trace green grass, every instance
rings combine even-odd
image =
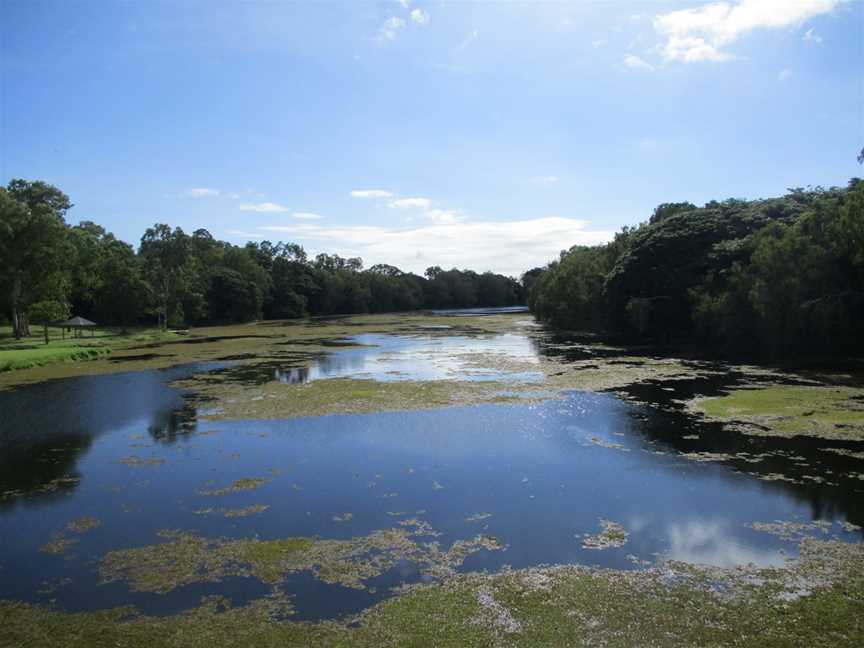
[[[145,342],[156,341],[173,337],[173,333],[154,330],[140,330],[130,333],[119,333],[105,328],[85,333],[80,337],[72,337],[68,334],[64,337],[61,329],[49,328],[49,341],[45,345],[43,330],[37,326],[32,326],[32,336],[19,340],[15,339],[9,327],[0,328],[0,372],[26,369],[58,363],[87,361],[107,356],[117,349]]]

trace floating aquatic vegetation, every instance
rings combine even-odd
[[[354,514],[350,512],[347,512],[341,515],[333,516],[332,519],[335,522],[347,522],[353,520]]]
[[[858,452],[843,448],[820,448],[821,451],[834,453],[839,455],[861,460],[864,460],[864,452]]]
[[[588,549],[596,549],[600,550],[610,548],[617,548],[626,544],[629,535],[622,525],[612,521],[600,519],[601,533],[594,535],[584,534],[582,537],[582,547]]]
[[[101,521],[95,517],[89,516],[85,516],[69,522],[66,526],[67,530],[80,534],[85,533],[101,525]]]
[[[496,574],[461,574],[438,583],[401,588],[398,595],[344,622],[295,622],[285,619],[293,612],[288,598],[279,591],[236,608],[220,597],[206,597],[199,606],[176,616],[142,616],[130,607],[84,613],[67,613],[57,609],[10,601],[0,601],[0,636],[11,646],[72,646],[79,648],[101,645],[222,647],[248,645],[273,646],[447,646],[472,647],[510,645],[557,646],[706,646],[747,645],[807,646],[861,646],[864,639],[864,580],[864,545],[804,539],[798,559],[781,568],[761,569],[750,567],[719,569],[669,562],[644,570],[621,571],[594,569],[577,565],[504,571]]]
[[[466,522],[477,522],[482,521],[491,517],[492,517],[492,513],[476,513],[466,518]]]
[[[45,553],[57,555],[62,554],[69,550],[72,546],[79,542],[78,538],[69,537],[61,533],[54,533],[49,541],[40,546],[40,551]]]
[[[605,441],[597,436],[589,436],[585,438],[592,444],[609,449],[620,450],[620,451],[629,452],[630,450],[623,445],[618,443]]]
[[[132,455],[126,456],[118,460],[119,463],[136,467],[153,466],[161,465],[165,463],[164,459],[155,457],[141,458],[136,455]]]
[[[242,478],[234,481],[230,486],[216,489],[200,489],[196,491],[199,495],[206,496],[219,496],[234,493],[254,490],[258,488],[269,480],[265,478]]]
[[[52,534],[51,539],[38,549],[42,552],[57,555],[66,553],[71,547],[79,542],[78,537],[70,537],[67,532],[82,535],[101,525],[101,521],[95,517],[89,516],[85,516],[69,522],[62,531],[56,531]]]
[[[785,385],[753,386],[748,389],[735,389],[720,397],[694,399],[689,405],[690,410],[699,413],[711,420],[721,421],[745,434],[757,436],[778,436],[783,437],[806,436],[837,440],[864,440],[864,389],[849,387],[817,385]]]
[[[386,529],[345,540],[331,540],[297,537],[266,540],[255,538],[240,539],[206,538],[179,531],[165,530],[158,534],[167,541],[158,544],[109,552],[100,562],[100,572],[103,582],[127,581],[134,591],[166,593],[185,585],[201,582],[215,582],[230,576],[253,577],[274,586],[292,572],[308,571],[324,582],[359,589],[365,588],[364,581],[384,573],[401,561],[411,561],[432,578],[450,574],[471,554],[482,549],[497,550],[502,548],[495,539],[488,536],[478,536],[469,540],[458,540],[445,550],[436,542],[421,542],[417,538],[437,535],[433,529],[419,520],[402,521],[401,528]]]
[[[195,514],[201,515],[220,514],[227,518],[236,518],[245,517],[266,511],[270,505],[256,504],[241,508],[231,509],[221,507],[217,508],[209,507],[195,510]]]
[[[776,520],[772,522],[755,522],[751,524],[752,528],[758,531],[768,533],[787,541],[800,540],[806,537],[810,537],[816,532],[821,532],[823,535],[828,533],[832,527],[832,523],[828,521],[816,521],[808,523]]]

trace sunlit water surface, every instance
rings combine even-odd
[[[218,583],[188,585],[165,595],[132,592],[125,583],[99,584],[98,561],[108,550],[159,543],[158,530],[183,529],[205,537],[295,537],[348,538],[395,526],[394,513],[420,517],[440,533],[441,546],[482,533],[494,536],[506,549],[473,553],[459,569],[466,571],[560,563],[578,563],[624,569],[665,558],[723,566],[747,564],[780,565],[796,545],[750,527],[754,521],[819,519],[835,523],[821,535],[857,541],[859,534],[842,529],[840,522],[864,522],[860,481],[839,479],[834,484],[800,483],[807,472],[849,473],[852,459],[819,450],[824,441],[748,438],[697,422],[668,405],[669,393],[655,386],[642,387],[639,396],[651,405],[637,405],[605,393],[566,392],[561,399],[534,404],[486,405],[419,411],[327,416],[292,420],[201,421],[192,402],[169,383],[201,371],[226,371],[225,363],[51,381],[0,393],[0,598],[44,602],[53,599],[70,611],[132,604],[149,613],[169,613],[196,605],[204,594],[223,594],[238,604],[267,593],[268,587],[250,578],[230,578]],[[484,369],[475,362],[478,353],[535,365],[545,346],[526,336],[368,336],[351,339],[364,347],[339,350],[303,370],[267,367],[259,378],[292,383],[348,376],[380,380],[491,379],[534,382],[543,379],[540,372]],[[299,619],[333,617],[356,612],[389,595],[392,586],[421,579],[416,567],[406,562],[367,583],[366,591],[325,584],[304,573],[288,576],[284,586],[293,596]],[[102,521],[63,556],[40,552],[39,547],[71,521],[87,515]],[[601,518],[621,524],[631,534],[623,547],[600,550],[583,547],[583,535],[598,533]],[[211,498],[197,493],[207,485],[254,477],[268,479],[259,489]],[[698,463],[681,452],[766,453],[759,462]],[[241,508],[254,504],[269,505],[265,512],[239,519],[194,514],[203,507]],[[796,482],[759,480],[758,475],[789,474]],[[131,455],[146,461],[144,466],[120,462]],[[683,380],[676,388],[684,393],[697,387]]]

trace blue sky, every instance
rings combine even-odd
[[[864,3],[838,0],[747,0],[724,2],[326,2],[50,2],[3,0],[0,174],[4,183],[13,177],[48,180],[67,192],[75,204],[68,221],[94,220],[136,246],[145,228],[159,221],[236,242],[265,239],[299,241],[311,252],[329,251],[419,271],[432,264],[516,273],[546,262],[572,244],[604,242],[621,226],[645,220],[661,201],[772,197],[793,186],[840,185],[863,171],[855,159],[864,141]]]

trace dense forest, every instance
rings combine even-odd
[[[750,353],[776,358],[802,354],[861,354],[864,350],[864,181],[852,179],[846,188],[791,189],[782,198],[748,201],[739,200],[713,201],[699,208],[689,202],[661,204],[646,223],[620,231],[606,246],[574,247],[546,266],[529,271],[523,277],[531,310],[542,320],[559,327],[613,333],[651,342],[691,341],[727,353]]]
[[[144,233],[137,251],[92,221],[69,226],[64,217],[73,204],[61,190],[43,182],[16,179],[0,190],[0,312],[8,314],[17,338],[29,335],[29,323],[59,321],[74,313],[102,324],[123,326],[156,321],[160,326],[183,327],[194,324],[239,322],[263,318],[295,318],[304,316],[524,304],[525,294],[519,281],[498,274],[429,267],[421,277],[381,263],[364,270],[362,260],[321,253],[310,259],[299,244],[263,241],[239,247],[214,238],[205,228],[188,235],[181,228],[158,223]]]

